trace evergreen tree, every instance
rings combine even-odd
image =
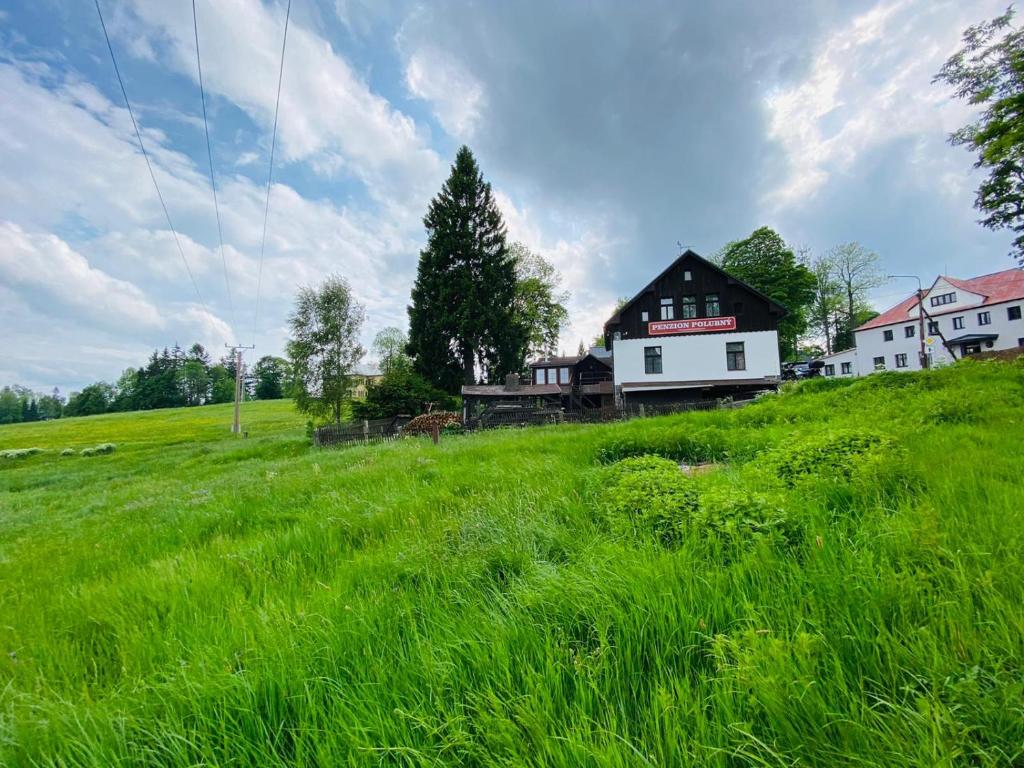
[[[489,183],[485,182],[470,149],[461,147],[449,177],[430,205],[424,221],[428,236],[427,246],[421,253],[409,311],[410,327],[408,351],[415,359],[415,369],[435,385],[453,393],[462,384],[473,384],[478,368],[487,380],[500,380],[506,373],[521,371],[525,360],[528,333],[514,311],[517,281],[515,264],[507,246],[505,227]]]

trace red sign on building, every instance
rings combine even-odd
[[[648,323],[648,334],[653,336],[718,331],[731,331],[737,329],[736,317],[732,316],[721,317],[678,320],[652,321]]]

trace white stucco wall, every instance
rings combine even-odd
[[[857,348],[851,348],[851,349],[829,355],[821,358],[826,366],[834,366],[834,377],[839,378],[848,378],[859,375],[859,362],[857,358]],[[843,373],[842,363],[850,363],[850,373]],[[823,368],[822,375],[828,375]]]
[[[759,332],[709,333],[616,340],[613,345],[615,384],[692,381],[739,380],[780,376],[777,333],[773,330]],[[746,370],[732,371],[727,369],[726,346],[727,342],[743,342],[746,361]],[[644,348],[659,345],[662,349],[662,374],[645,374]]]

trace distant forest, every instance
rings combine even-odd
[[[18,385],[4,387],[0,392],[0,424],[36,421],[72,416],[231,402],[234,397],[235,361],[229,354],[215,363],[205,348],[197,342],[186,351],[177,346],[154,352],[144,366],[126,369],[115,383],[99,381],[71,394],[66,400],[56,387],[50,394],[42,394]],[[285,397],[290,385],[288,361],[280,357],[264,356],[250,369],[243,370],[243,384],[246,399],[279,399]]]

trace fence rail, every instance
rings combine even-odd
[[[605,423],[686,412],[715,410],[734,406],[730,399],[720,399],[659,405],[633,405],[588,409],[566,410],[551,408],[504,408],[485,411],[466,420],[463,426],[466,431],[573,423]],[[407,415],[388,419],[359,421],[321,427],[313,431],[314,446],[328,447],[354,443],[371,443],[392,441],[401,436],[402,429],[410,419]]]

